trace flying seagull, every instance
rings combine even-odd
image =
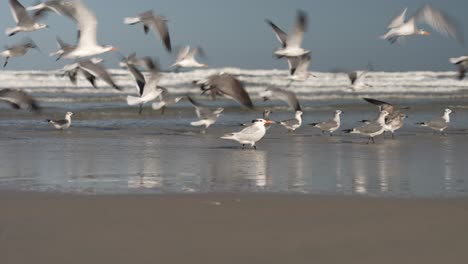
[[[302,48],[301,46],[303,39],[304,32],[306,31],[307,21],[307,14],[303,11],[298,11],[296,23],[291,33],[288,35],[277,26],[271,21],[267,19],[264,21],[271,26],[277,38],[282,45],[282,47],[276,50],[274,54],[280,58],[285,56],[288,57],[295,57],[310,53],[310,51]]]
[[[222,95],[232,99],[238,102],[246,107],[251,109],[253,108],[253,104],[249,95],[246,91],[242,82],[230,74],[226,73],[219,73],[221,74],[210,75],[207,79],[203,80],[195,81],[193,83],[200,86],[203,94],[209,93],[214,100],[217,95]]]
[[[93,58],[91,59],[84,59],[72,64],[66,65],[62,70],[70,79],[72,83],[76,83],[76,79],[78,72],[82,72],[86,78],[93,86],[93,87],[97,88],[95,80],[99,78],[115,89],[122,90],[113,80],[110,75],[104,67],[100,63],[102,59]]]
[[[162,87],[158,85],[158,89],[162,91],[161,92],[157,99],[160,99],[156,102],[152,103],[152,108],[155,110],[160,110],[161,108],[161,113],[164,114],[165,108],[170,105],[178,103],[183,97],[184,96],[177,96],[170,94],[167,88]]]
[[[40,107],[35,98],[23,91],[19,90],[10,89],[6,88],[7,89],[1,89],[0,92],[0,101],[3,101],[8,103],[12,108],[16,109],[20,109],[26,107],[31,110],[35,112],[40,112]]]
[[[167,20],[165,17],[158,15],[155,16],[151,10],[150,10],[140,14],[136,17],[128,17],[124,19],[124,23],[129,25],[133,25],[142,22],[145,34],[148,34],[150,27],[159,35],[163,42],[167,51],[170,52],[172,51],[171,42],[168,28],[167,24]]]
[[[0,52],[0,56],[5,57],[5,61],[3,67],[6,67],[10,58],[15,57],[20,57],[24,55],[31,49],[35,49],[39,50],[38,46],[30,39],[26,39],[20,43],[14,45],[10,47],[6,47],[5,51]]]
[[[14,19],[17,25],[11,28],[7,28],[5,33],[9,36],[12,36],[19,32],[30,32],[45,28],[49,26],[37,22],[38,19],[41,18],[41,14],[37,14],[31,15],[27,12],[25,8],[19,1],[15,0],[9,0],[10,9]]]
[[[416,35],[422,35],[426,36],[431,33],[417,27],[417,23],[425,23],[440,33],[455,39],[463,45],[464,43],[462,32],[458,27],[457,23],[442,11],[430,5],[425,5],[417,11],[415,15],[407,20],[406,19],[407,8],[404,9],[402,13],[393,19],[388,26],[388,32],[380,38],[387,40],[391,43],[396,43],[401,37]]]
[[[205,130],[216,122],[218,118],[224,110],[224,108],[218,108],[213,110],[207,107],[203,106],[189,96],[187,96],[188,99],[195,109],[196,114],[199,119],[198,121],[194,121],[190,123],[193,126],[205,126],[204,130],[202,130],[202,133],[205,133]]]
[[[145,61],[150,74],[148,78],[145,78],[134,65],[127,63],[126,65],[135,80],[138,91],[139,96],[127,96],[127,104],[131,106],[136,105],[140,105],[140,114],[142,105],[146,103],[154,100],[161,94],[163,90],[159,88],[158,84],[161,77],[157,64],[148,57],[144,58],[144,62]]]
[[[292,81],[304,81],[308,79],[310,76],[316,77],[311,73],[310,73],[308,69],[311,61],[311,57],[310,54],[306,54],[296,57],[287,57],[289,68],[289,74],[288,79]]]
[[[468,69],[468,56],[460,56],[462,57],[454,58],[450,58],[449,61],[453,64],[458,65],[458,78],[459,80],[463,80]]]
[[[301,109],[301,107],[296,95],[294,92],[275,87],[268,87],[268,88],[258,94],[263,98],[264,101],[269,100],[272,98],[276,98],[286,102],[290,107],[296,111]]]
[[[201,48],[197,48],[191,49],[188,45],[180,50],[176,59],[176,62],[170,67],[181,68],[195,68],[208,67],[208,65],[207,64],[203,64],[198,62],[195,57],[198,52],[201,51]]]

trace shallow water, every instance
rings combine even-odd
[[[370,83],[380,80],[378,87],[355,94],[343,90],[344,81],[340,78],[327,87],[331,74],[318,75],[318,80],[293,85],[291,89],[297,90],[305,110],[304,124],[330,119],[335,109],[343,110],[342,128],[350,128],[358,125],[357,120],[374,118],[377,114],[376,107],[365,103],[360,97],[366,95],[381,98],[412,108],[405,111],[409,116],[406,126],[398,132],[395,140],[379,137],[376,144],[365,145],[366,139],[359,136],[338,133],[335,137],[323,136],[315,129],[305,126],[292,135],[279,126],[273,126],[262,141],[258,143],[258,150],[242,150],[236,142],[219,139],[222,134],[242,129],[237,125],[261,116],[262,108],[273,108],[273,120],[291,119],[292,113],[280,102],[262,102],[256,99],[257,111],[250,111],[239,108],[235,102],[224,100],[206,103],[212,106],[222,106],[227,108],[219,121],[204,134],[188,124],[195,119],[194,111],[186,101],[167,110],[165,116],[148,108],[141,117],[137,113],[138,109],[125,106],[125,96],[134,92],[129,77],[120,72],[115,76],[126,88],[123,94],[107,88],[96,90],[85,85],[76,87],[65,85],[66,81],[48,73],[2,73],[0,79],[7,85],[23,86],[39,98],[45,108],[41,116],[22,111],[13,111],[1,105],[0,117],[0,189],[90,193],[157,193],[256,192],[301,193],[409,197],[466,196],[468,191],[468,174],[464,171],[468,157],[468,100],[464,91],[466,82],[453,82],[449,73],[377,73],[369,77]],[[446,137],[432,134],[429,130],[417,127],[414,123],[439,116],[447,106],[456,111]],[[275,71],[239,71],[240,75],[252,93],[267,86],[270,74],[272,83],[280,83],[284,73]],[[197,89],[186,84],[190,78],[198,78],[212,72],[199,72],[167,75],[166,84],[174,93],[198,93]],[[69,110],[74,112],[72,128],[64,132],[55,131],[43,120],[47,118],[60,118]]]

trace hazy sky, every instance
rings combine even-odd
[[[391,45],[378,37],[385,33],[387,23],[405,7],[409,7],[409,14],[413,13],[427,1],[415,0],[324,0],[320,1],[308,0],[260,0],[256,1],[238,0],[229,1],[215,0],[182,1],[176,0],[160,0],[156,1],[144,0],[83,0],[98,16],[98,41],[102,44],[109,44],[117,47],[125,54],[135,51],[141,56],[146,55],[158,57],[163,68],[168,68],[176,54],[167,54],[160,40],[152,33],[145,36],[140,25],[129,26],[122,23],[124,17],[135,15],[149,9],[153,9],[155,13],[165,15],[169,20],[169,25],[173,46],[192,45],[199,45],[203,47],[208,56],[204,61],[212,67],[237,67],[253,69],[287,69],[286,62],[273,58],[272,52],[280,45],[269,27],[264,21],[265,17],[271,20],[288,33],[293,24],[298,9],[305,10],[309,16],[309,23],[303,46],[312,51],[312,61],[311,70],[326,71],[335,68],[363,68],[370,61],[376,70],[398,71],[415,70],[454,70],[448,61],[448,57],[464,55],[467,51],[454,40],[443,37],[426,26],[421,26],[434,33],[427,37],[418,36],[406,38],[403,44]],[[3,33],[5,28],[14,25],[7,0],[3,0],[0,5],[0,26],[1,30],[0,45],[12,44],[27,36],[34,39],[43,52],[32,51],[22,58],[12,59],[6,69],[16,70],[29,69],[36,70],[61,68],[67,61],[57,62],[47,55],[56,48],[55,37],[60,36],[67,42],[74,43],[76,35],[76,26],[67,18],[51,14],[44,20],[52,28],[31,33],[21,33],[9,38]],[[432,0],[431,3],[457,19],[467,37],[468,26],[468,0]],[[117,54],[109,53],[103,56],[108,67],[116,68]],[[20,0],[24,6],[32,5],[36,0]]]

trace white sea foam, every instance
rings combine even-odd
[[[159,85],[166,87],[172,92],[178,94],[199,94],[201,90],[192,84],[192,81],[206,78],[210,75],[222,72],[230,73],[239,77],[245,84],[247,90],[254,99],[258,98],[258,93],[269,86],[275,86],[295,91],[302,100],[327,100],[352,98],[358,96],[372,96],[402,98],[459,98],[468,96],[468,81],[460,81],[455,78],[456,72],[371,72],[365,77],[365,82],[372,86],[355,92],[349,90],[349,80],[345,74],[313,72],[316,77],[311,77],[307,81],[290,83],[286,78],[288,74],[285,70],[247,70],[236,68],[224,68],[222,69],[207,69],[178,73],[164,73]],[[104,101],[107,94],[111,98],[120,99],[121,96],[135,93],[135,86],[132,78],[126,70],[116,69],[110,71],[116,83],[124,88],[123,92],[114,90],[101,81],[97,82],[99,89],[94,89],[82,76],[78,80],[77,85],[72,84],[67,77],[60,76],[57,71],[0,71],[0,88],[14,88],[23,89],[34,94],[38,94],[46,100],[57,101],[59,97],[67,101],[72,101],[82,96],[100,96]]]

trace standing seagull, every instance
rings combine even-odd
[[[385,131],[387,131],[391,132],[392,136],[392,139],[394,139],[394,132],[399,129],[403,127],[404,123],[404,118],[405,120],[408,116],[406,114],[400,113],[391,119],[387,119],[385,126]]]
[[[30,49],[35,49],[39,50],[39,49],[35,43],[30,39],[27,39],[21,43],[14,45],[10,47],[6,47],[5,51],[0,52],[0,56],[5,57],[5,61],[3,67],[6,67],[8,63],[8,60],[13,57],[19,57],[25,55],[29,50]]]
[[[379,118],[375,121],[368,123],[356,128],[345,130],[343,131],[346,133],[358,134],[362,134],[367,136],[370,138],[367,142],[368,145],[371,140],[374,144],[375,142],[374,137],[378,135],[381,135],[385,130],[385,119],[388,115],[389,113],[385,110],[380,112]]]
[[[98,59],[92,58],[94,59],[89,59],[81,60],[73,64],[67,65],[62,70],[69,76],[72,83],[76,83],[76,77],[78,72],[82,72],[85,76],[88,81],[93,85],[93,87],[97,88],[95,81],[98,78],[102,79],[105,82],[110,86],[117,90],[122,90],[113,80],[110,75],[107,71],[100,63],[103,59]]]
[[[74,114],[71,112],[67,112],[65,116],[65,119],[61,120],[49,120],[51,119],[45,120],[49,123],[52,124],[55,128],[63,131],[65,129],[69,128],[71,125],[71,116]]]
[[[278,123],[284,126],[290,132],[295,132],[296,129],[302,126],[302,118],[303,112],[299,110],[298,109],[295,113],[295,118],[287,120],[281,121]]]
[[[208,65],[207,64],[203,64],[198,62],[195,57],[196,55],[201,49],[199,48],[190,49],[190,48],[191,47],[187,46],[180,50],[176,59],[176,62],[170,67],[181,68],[193,68],[208,67]]]
[[[460,56],[462,57],[454,58],[450,58],[449,61],[453,64],[458,65],[458,78],[459,80],[463,80],[468,69],[468,56]]]
[[[287,91],[280,88],[273,87],[269,87],[264,91],[259,93],[259,94],[263,99],[265,101],[269,100],[272,98],[276,98],[286,102],[294,111],[301,110],[301,107],[299,102],[295,93],[291,91]]]
[[[40,107],[37,102],[32,96],[25,92],[20,90],[16,90],[5,88],[7,89],[4,89],[0,90],[0,100],[8,103],[12,107],[15,109],[21,109],[22,107],[26,107],[35,112],[40,112]]]
[[[332,136],[334,131],[335,131],[338,129],[339,129],[341,123],[340,118],[341,113],[342,115],[342,111],[340,110],[336,110],[335,113],[334,118],[323,122],[318,123],[314,123],[310,124],[312,126],[318,128],[322,131],[322,134],[324,134],[324,132],[329,132],[330,136]]]
[[[385,131],[384,133],[388,131],[392,133],[392,138],[394,138],[394,132],[399,129],[404,125],[404,119],[408,117],[407,116],[396,109],[395,106],[389,103],[382,101],[370,98],[362,98],[367,102],[378,106],[379,110],[379,113],[384,110],[388,112],[389,114],[385,119]],[[368,123],[371,121],[365,120],[360,121],[364,123]],[[379,118],[377,117],[376,121]]]
[[[302,48],[301,45],[303,40],[303,36],[306,29],[307,21],[307,14],[303,11],[298,11],[297,20],[292,32],[288,35],[278,27],[271,21],[267,19],[265,20],[272,28],[277,38],[283,46],[274,52],[275,56],[276,55],[280,58],[285,56],[288,57],[295,57],[310,53],[310,51]]]
[[[442,117],[431,120],[432,121],[417,123],[417,124],[424,127],[428,127],[434,130],[434,134],[436,131],[440,131],[443,136],[447,135],[443,132],[448,126],[450,122],[450,115],[453,111],[450,109],[445,109],[444,113]]]
[[[402,37],[414,35],[422,35],[426,36],[430,33],[422,29],[417,28],[416,23],[419,22],[424,22],[440,33],[455,39],[462,44],[464,41],[461,32],[457,26],[456,22],[450,18],[440,10],[428,5],[426,5],[417,11],[415,15],[408,20],[405,20],[407,9],[406,7],[403,12],[391,21],[388,27],[389,31],[380,38],[387,40],[392,44],[396,42]]]
[[[15,27],[6,29],[6,33],[8,36],[12,36],[19,32],[30,32],[49,27],[47,25],[36,22],[41,16],[40,14],[36,14],[32,16],[28,13],[23,5],[16,0],[9,0],[10,9],[14,19],[17,24]]]
[[[248,144],[255,149],[257,149],[255,143],[260,140],[265,136],[266,132],[266,125],[274,123],[273,121],[261,119],[257,119],[252,121],[253,124],[249,126],[238,132],[227,134],[221,137],[222,139],[226,139],[238,141],[242,145],[242,149],[244,149],[246,144]]]
[[[233,99],[246,107],[251,109],[253,108],[253,104],[248,93],[246,91],[242,82],[233,76],[224,72],[219,74],[211,75],[207,79],[203,80],[195,81],[193,83],[200,86],[202,94],[209,93],[214,100],[217,95],[223,95]]]
[[[167,24],[167,19],[164,17],[159,15],[155,16],[151,10],[142,13],[136,17],[128,17],[124,19],[124,23],[129,25],[133,25],[142,22],[145,34],[147,34],[150,28],[157,32],[164,43],[165,47],[168,52],[172,52],[170,36]]]
[[[206,129],[217,121],[218,118],[224,110],[224,108],[218,108],[214,110],[212,110],[208,108],[201,105],[192,98],[189,96],[187,96],[188,99],[193,106],[194,106],[197,117],[201,120],[189,123],[193,126],[205,126],[205,128],[201,133],[205,133],[205,130]]]

